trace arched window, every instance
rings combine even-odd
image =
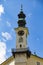
[[[23,38],[21,36],[19,39],[19,43],[22,42],[23,42]]]
[[[20,49],[22,47],[21,43],[20,45]]]

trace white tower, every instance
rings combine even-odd
[[[15,59],[15,65],[27,65],[27,59],[29,56],[30,58],[31,52],[27,47],[27,36],[29,32],[28,33],[28,29],[29,28],[25,27],[26,23],[25,17],[26,17],[22,10],[22,6],[21,5],[21,10],[19,14],[18,15],[19,20],[18,21],[18,26],[19,27],[15,28],[16,34],[16,49],[14,49],[13,48],[12,53]]]
[[[15,29],[16,31],[16,49],[28,48],[27,47],[27,41],[28,29],[25,27],[19,27]]]

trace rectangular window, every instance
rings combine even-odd
[[[37,62],[37,65],[40,65],[40,62]]]

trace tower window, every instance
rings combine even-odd
[[[22,47],[21,43],[20,45],[20,49]]]
[[[40,65],[40,62],[37,62],[37,65]]]
[[[19,39],[19,43],[22,42],[23,42],[23,38],[21,36]]]

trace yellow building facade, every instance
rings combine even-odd
[[[39,57],[35,55],[31,54],[30,58],[27,58],[27,62],[24,62],[25,65],[43,65],[43,58]],[[9,58],[1,64],[0,65],[15,65],[15,58],[12,56]],[[23,65],[23,62],[22,64],[18,63],[18,65]]]

